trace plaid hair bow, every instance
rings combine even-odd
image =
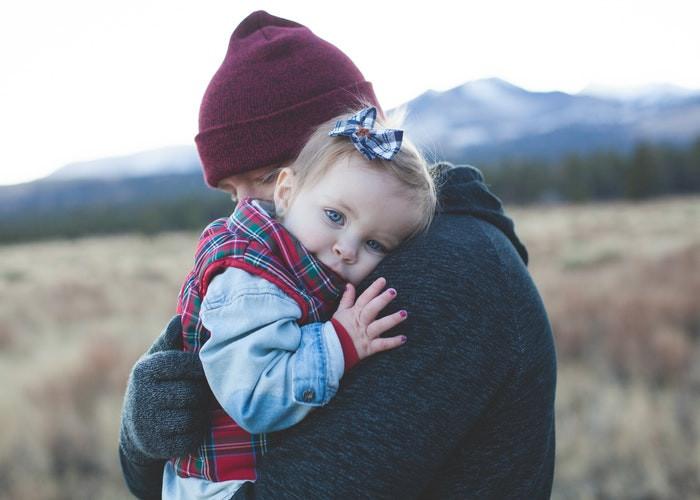
[[[337,121],[334,129],[329,132],[329,136],[346,136],[350,137],[357,150],[369,160],[379,157],[390,161],[400,149],[404,131],[395,129],[374,129],[377,111],[375,107],[367,107],[348,119]]]

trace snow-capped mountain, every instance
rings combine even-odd
[[[505,158],[514,157],[552,160],[572,152],[587,152],[600,149],[626,151],[642,140],[684,143],[700,137],[700,92],[667,85],[660,85],[631,89],[592,86],[575,95],[559,92],[531,92],[496,78],[473,81],[443,92],[428,91],[404,105],[408,113],[405,125],[408,136],[421,145],[431,158],[482,164],[493,163]],[[106,179],[200,172],[200,164],[194,146],[178,146],[125,156],[71,164],[56,171],[47,179],[60,180],[87,178]]]
[[[623,99],[617,94],[611,92],[607,94],[600,88],[574,95],[558,92],[530,92],[499,79],[493,78],[470,82],[443,92],[429,91],[406,104],[408,115],[406,126],[408,135],[437,157],[473,162],[493,162],[506,157],[528,157],[553,159],[570,152],[586,152],[599,149],[625,151],[642,140],[683,143],[700,136],[700,93],[667,86],[646,89],[628,95]]]

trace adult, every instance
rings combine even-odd
[[[408,343],[400,349],[369,359],[347,374],[335,399],[291,429],[271,436],[269,449],[257,457],[257,481],[241,489],[234,498],[546,498],[550,495],[554,462],[554,399],[556,364],[551,332],[543,305],[526,268],[527,255],[502,207],[475,168],[444,165],[435,167],[441,171],[440,210],[429,232],[386,259],[366,282],[383,275],[399,293],[394,307],[409,310],[410,319],[391,332],[408,336]],[[293,159],[308,130],[348,106],[347,97],[377,104],[371,86],[343,53],[298,24],[259,11],[246,18],[233,33],[227,56],[206,92],[201,109],[197,143],[208,183],[229,190],[233,196],[270,198],[275,168]],[[137,362],[130,377],[122,418],[120,457],[128,487],[139,498],[159,498],[164,460],[196,448],[206,427],[203,410],[210,395],[197,357],[180,351],[179,320],[175,317],[149,352]],[[264,151],[279,138],[280,145]]]

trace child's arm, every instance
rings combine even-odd
[[[297,303],[269,281],[236,268],[230,268],[212,280],[200,310],[200,319],[212,335],[199,352],[210,388],[224,410],[242,427],[252,433],[270,432],[290,427],[303,419],[314,407],[326,404],[335,394],[344,371],[343,347],[331,322],[310,324],[299,327],[301,312]],[[370,301],[363,295],[356,301],[361,307],[363,302],[371,302],[372,306],[363,314],[371,321],[384,306],[379,307],[377,302],[387,304],[393,297]],[[387,348],[385,339],[375,339],[383,341],[372,352],[368,352],[364,344],[355,343],[361,358]],[[353,335],[353,342],[359,337],[355,325],[348,324],[348,336]],[[373,329],[382,332],[390,327],[388,322],[382,318],[378,327]],[[393,343],[400,345],[400,339]]]

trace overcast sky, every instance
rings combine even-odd
[[[223,58],[231,32],[244,17],[257,8],[300,22],[345,51],[374,85],[379,99],[388,110],[430,89],[445,90],[471,80],[497,76],[529,90],[579,92],[588,85],[633,86],[665,82],[700,90],[700,1],[694,0],[478,1],[465,2],[433,0],[426,2],[391,1],[361,2],[336,1],[158,0],[85,1],[77,0],[4,2],[0,8],[0,145],[0,185],[26,181],[46,175],[67,163],[174,145],[192,144],[197,125],[197,112],[204,89]],[[377,57],[385,46],[392,47],[393,61]]]

